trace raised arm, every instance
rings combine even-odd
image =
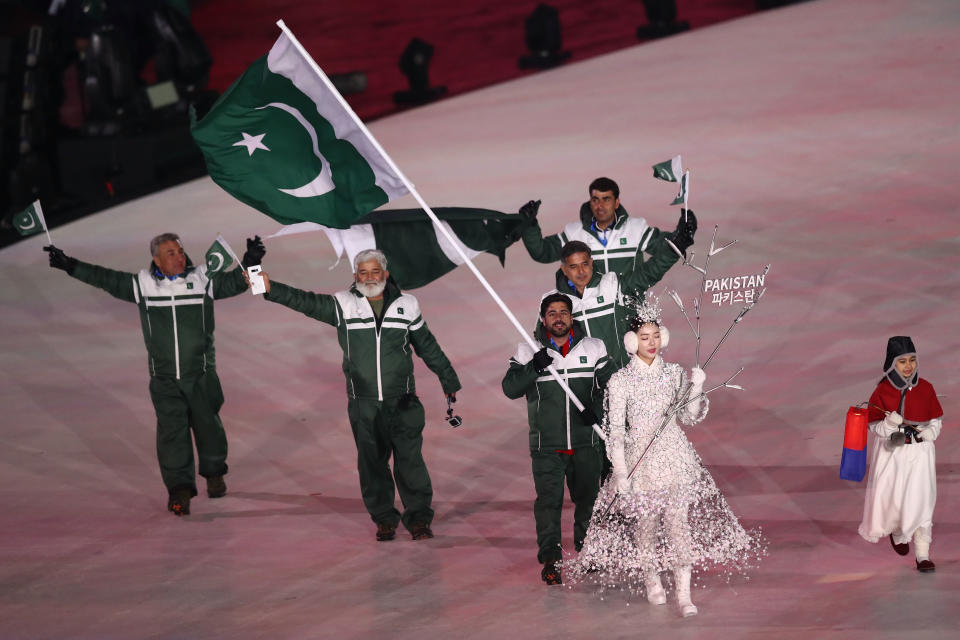
[[[623,273],[619,277],[621,291],[626,295],[633,296],[639,295],[657,283],[678,260],[678,256],[667,243],[660,241],[647,247],[650,254],[650,259],[640,262],[632,269]]]
[[[531,200],[519,209],[519,213],[528,223],[521,236],[524,245],[530,256],[534,261],[542,263],[554,263],[560,259],[560,251],[562,247],[562,240],[559,234],[552,235],[544,238],[536,217],[540,204],[539,200],[535,201]]]
[[[338,327],[342,319],[337,301],[332,295],[307,292],[282,283],[270,280],[265,272],[261,274],[264,278],[266,289],[264,299],[283,305],[319,321]]]
[[[67,255],[53,244],[43,248],[49,253],[49,263],[50,267],[63,270],[69,275],[81,281],[105,291],[116,298],[129,302],[136,302],[138,294],[137,290],[136,275],[132,273],[119,271],[80,261]]]
[[[509,399],[516,399],[521,397],[532,387],[543,370],[553,361],[546,349],[534,354],[527,344],[521,344],[518,348],[517,354],[510,359],[509,368],[502,381],[501,386],[504,393]]]

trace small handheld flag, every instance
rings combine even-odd
[[[682,175],[680,182],[680,190],[671,205],[684,205],[685,209],[688,200],[689,186],[689,170]]]
[[[224,271],[231,267],[235,262],[240,263],[235,254],[221,234],[218,234],[215,241],[207,251],[205,255],[205,261],[207,268],[207,274],[210,275]]]
[[[867,408],[850,407],[847,412],[841,461],[840,478],[858,482],[862,481],[865,475],[867,454],[866,450],[867,436],[868,412]]]
[[[30,236],[42,232],[46,232],[49,244],[53,244],[44,218],[40,201],[36,200],[25,210],[13,216],[12,222],[15,229],[23,236]]]
[[[677,182],[683,173],[682,166],[681,155],[677,155],[670,160],[653,165],[653,172],[654,177],[664,181]]]

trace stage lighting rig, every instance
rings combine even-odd
[[[447,92],[446,86],[430,86],[429,77],[429,64],[433,55],[434,47],[428,43],[418,38],[413,38],[407,46],[400,58],[399,65],[401,70],[407,77],[410,87],[409,91],[399,91],[394,93],[394,102],[398,105],[417,105],[426,103],[436,99]]]
[[[648,18],[649,24],[638,26],[637,31],[637,38],[643,40],[665,37],[689,30],[689,23],[685,21],[677,21],[677,6],[675,0],[643,0],[644,7]]]
[[[558,10],[551,6],[540,3],[525,20],[525,41],[531,55],[519,57],[518,66],[522,69],[544,69],[553,67],[562,63],[570,57],[570,52],[562,50],[562,42],[561,29]]]

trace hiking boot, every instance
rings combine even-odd
[[[377,523],[376,537],[377,541],[389,541],[394,540],[396,532],[396,525],[387,523]]]
[[[208,497],[212,499],[222,497],[226,495],[227,489],[223,475],[206,478],[207,492]]]
[[[411,536],[413,540],[421,540],[433,538],[434,535],[428,523],[418,523],[411,526]]]
[[[892,534],[889,535],[890,543],[897,554],[904,556],[909,553],[909,543],[896,543],[893,538]]]
[[[548,585],[562,585],[562,580],[560,571],[555,562],[548,562],[544,564],[541,574],[542,580]]]
[[[168,510],[178,516],[189,515],[190,511],[190,501],[193,493],[188,489],[178,489],[169,494],[168,506]]]

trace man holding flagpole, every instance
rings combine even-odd
[[[225,240],[220,237],[207,254],[207,264],[195,267],[185,253],[178,235],[164,232],[150,241],[152,263],[137,273],[123,272],[80,261],[52,245],[43,248],[49,252],[49,264],[75,278],[105,291],[117,298],[138,305],[150,370],[150,394],[157,417],[157,453],[162,479],[168,491],[168,510],[179,516],[190,514],[190,499],[197,495],[194,450],[195,441],[200,475],[206,479],[208,498],[218,498],[226,495],[227,439],[218,413],[223,403],[223,395],[215,365],[213,300],[235,296],[247,289],[243,269],[225,270],[236,261]],[[242,261],[244,267],[260,264],[266,251],[259,237],[247,240],[247,250]]]
[[[414,540],[433,538],[432,484],[422,454],[422,431],[425,425],[424,408],[416,394],[410,345],[439,378],[444,392],[452,401],[461,386],[457,375],[423,319],[417,298],[399,289],[388,276],[386,257],[381,251],[373,249],[359,252],[354,259],[355,282],[348,290],[329,295],[306,292],[270,279],[263,273],[267,291],[265,298],[335,327],[343,354],[343,364],[348,400],[347,410],[358,453],[358,471],[363,502],[376,527],[377,541],[393,541],[398,523],[402,522]],[[404,509],[402,514],[394,507],[395,491],[399,493]],[[392,454],[393,474],[388,466]]]
[[[583,242],[590,248],[595,270],[599,273],[614,272],[619,274],[640,269],[644,262],[643,252],[653,255],[668,237],[683,252],[692,244],[697,225],[693,211],[684,210],[673,233],[666,234],[656,227],[649,226],[643,218],[629,216],[619,199],[620,191],[617,183],[605,176],[594,180],[587,189],[591,199],[581,205],[580,221],[569,224],[559,233],[544,238],[536,218],[541,201],[531,201],[520,208],[520,214],[532,222],[522,235],[523,243],[533,260],[543,263],[551,263],[559,260],[562,247],[568,242],[576,240]]]

